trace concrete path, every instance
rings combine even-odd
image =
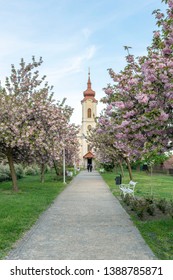
[[[48,210],[43,213],[37,222],[27,234],[16,244],[16,248],[10,252],[7,259],[16,259],[41,260],[45,259],[50,260],[117,260],[139,260],[156,259],[154,255],[148,247],[132,222],[129,216],[122,207],[117,199],[113,196],[108,187],[101,177],[98,172],[94,171],[91,174],[86,171],[81,171],[79,175],[75,177],[71,184],[60,194]]]

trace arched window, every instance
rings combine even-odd
[[[91,145],[89,145],[87,146],[88,152],[91,151],[92,147],[91,149]]]
[[[88,125],[88,131],[90,131],[92,127],[90,126],[92,125]]]
[[[91,109],[89,108],[87,114],[89,119],[90,117],[91,119]]]

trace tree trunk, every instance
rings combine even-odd
[[[151,164],[150,169],[150,176],[154,175],[153,174],[153,166]]]
[[[45,177],[44,179],[45,169],[45,164],[42,163],[41,166],[41,183],[44,183],[45,179],[44,181]]]
[[[116,174],[117,169],[116,162],[114,162],[114,168],[113,169]]]
[[[122,177],[124,177],[124,173],[123,166],[121,161],[119,161],[119,164],[121,172]]]
[[[59,174],[57,164],[55,160],[53,160],[54,168],[57,176],[59,176]]]
[[[17,178],[14,166],[13,155],[12,157],[12,152],[10,149],[7,154],[7,157],[9,165],[11,175],[12,179],[12,186],[14,191],[16,192],[20,191],[19,190],[17,183]]]
[[[140,164],[138,164],[136,168],[136,170],[140,172],[141,171],[140,166]]]
[[[130,180],[133,180],[132,173],[132,171],[130,163],[128,158],[125,158],[125,160],[127,164],[129,174]]]

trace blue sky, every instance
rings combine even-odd
[[[47,80],[49,84],[54,86],[55,98],[61,101],[65,96],[67,99],[66,103],[75,109],[71,120],[77,124],[81,124],[81,104],[80,102],[83,97],[83,91],[86,90],[88,74],[88,68],[90,66],[92,87],[96,92],[96,97],[99,101],[104,94],[102,88],[111,82],[106,68],[112,68],[116,71],[122,70],[125,65],[125,52],[123,46],[126,45],[132,47],[131,53],[136,56],[145,54],[147,46],[151,43],[153,31],[157,29],[152,11],[158,8],[164,11],[166,7],[160,0],[51,0],[0,0],[0,79],[4,85],[4,78],[10,74],[10,65],[14,63],[17,68],[22,56],[26,62],[30,62],[33,55],[37,58],[42,56],[44,62],[40,69],[40,73],[47,76]],[[98,105],[99,113],[103,105]]]

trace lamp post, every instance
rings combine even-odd
[[[76,176],[76,166],[75,155],[74,158],[74,173]]]
[[[63,183],[66,184],[66,179],[65,172],[66,174],[65,161],[65,148],[63,148]]]

